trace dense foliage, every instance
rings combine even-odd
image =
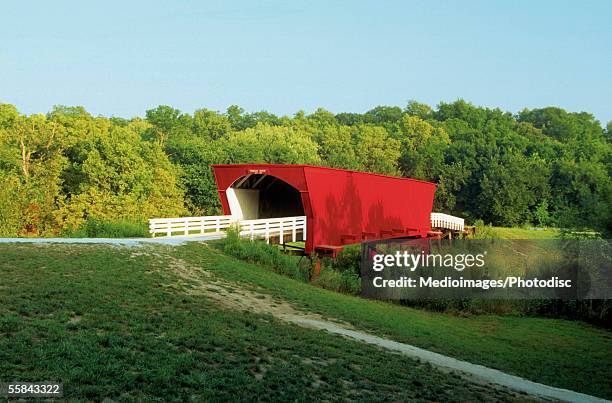
[[[9,236],[62,234],[87,225],[87,220],[143,223],[147,218],[187,214],[200,215],[220,212],[210,163],[306,163],[418,178],[438,183],[435,210],[505,226],[529,223],[542,226],[579,227],[595,229],[609,234],[611,227],[612,168],[611,125],[605,128],[589,113],[571,113],[555,107],[522,111],[516,115],[497,109],[481,108],[460,100],[452,103],[441,103],[436,109],[411,101],[406,108],[379,106],[363,114],[347,113],[334,114],[320,108],[309,116],[300,111],[292,117],[279,117],[266,112],[247,113],[237,106],[230,106],[224,114],[202,108],[191,115],[167,106],[160,106],[146,112],[146,117],[129,119],[94,117],[80,107],[56,107],[46,115],[22,115],[11,104],[0,105],[0,236]]]

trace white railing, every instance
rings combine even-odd
[[[240,235],[252,238],[263,238],[269,243],[271,237],[278,237],[281,244],[285,242],[285,236],[293,242],[298,241],[298,233],[301,232],[301,240],[306,240],[306,216],[285,217],[264,219],[246,220],[240,220],[233,216],[229,215],[224,216],[187,217],[175,218],[158,218],[149,220],[149,231],[154,238],[157,234],[164,234],[166,237],[177,236],[201,235],[206,234],[210,235],[223,233],[232,225],[239,225],[240,229]]]
[[[440,228],[454,230],[459,231],[463,231],[464,227],[464,219],[450,215],[442,213],[435,213],[431,212],[431,228]]]
[[[149,220],[149,232],[153,238],[158,234],[164,234],[167,236],[179,235],[181,236],[219,233],[224,231],[230,226],[237,221],[234,216],[228,215],[222,216],[187,217],[173,218],[158,218]]]
[[[279,243],[283,244],[286,234],[291,237],[292,242],[297,242],[297,232],[301,231],[302,235],[301,240],[306,240],[306,216],[295,216],[293,217],[286,217],[265,219],[245,220],[240,220],[239,222],[241,229],[240,236],[247,236],[252,239],[255,237],[263,237],[268,244],[271,236],[279,236]]]

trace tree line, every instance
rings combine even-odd
[[[435,210],[502,226],[531,225],[594,229],[609,234],[611,227],[611,122],[605,128],[589,113],[572,113],[556,107],[523,110],[516,114],[478,106],[460,100],[450,103],[441,103],[435,108],[411,100],[406,107],[380,106],[365,113],[332,113],[320,108],[310,115],[300,111],[292,116],[279,116],[266,112],[247,113],[239,106],[230,106],[224,113],[201,108],[190,115],[167,105],[146,111],[145,117],[127,118],[93,116],[81,107],[56,106],[47,114],[23,115],[11,104],[0,104],[0,236],[59,235],[84,225],[88,220],[142,222],[152,217],[217,214],[220,207],[210,163],[262,163],[311,164],[416,178],[436,182],[438,186],[435,201]]]

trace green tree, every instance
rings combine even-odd
[[[356,156],[351,130],[350,127],[334,125],[335,126],[327,126],[323,127],[316,133],[315,138],[319,146],[319,154],[323,164],[332,167],[346,169],[357,170],[362,167]]]
[[[107,119],[97,118],[95,128],[82,148],[83,160],[74,162],[74,170],[80,179],[78,190],[63,202],[55,215],[61,228],[75,228],[88,218],[95,218],[103,221],[126,220],[142,222],[149,218],[169,215],[174,216],[184,213],[183,194],[177,183],[177,172],[175,167],[171,164],[158,142],[142,142],[140,135],[128,127],[119,127],[114,125]]]
[[[407,176],[425,180],[438,180],[445,164],[445,153],[448,146],[451,143],[450,138],[444,129],[436,127],[416,116],[412,116],[405,114],[400,122],[400,130],[401,152],[399,160],[399,165],[403,174]]]
[[[397,166],[397,162],[400,155],[400,142],[392,138],[384,128],[371,125],[358,125],[353,134],[353,139],[355,146],[355,155],[361,170],[389,175],[398,175],[399,171]]]
[[[227,156],[227,163],[271,163],[294,164],[316,164],[320,162],[317,144],[308,136],[290,127],[278,126],[272,126],[260,123],[254,128],[247,129],[241,132],[232,132],[227,139],[223,139],[221,146]]]
[[[173,163],[180,167],[180,182],[185,192],[185,205],[192,215],[215,215],[220,213],[221,209],[214,177],[210,164],[221,163],[227,159],[219,143],[210,141],[200,137],[186,136],[182,138],[177,138],[166,146],[166,150]]]
[[[241,131],[246,129],[255,127],[257,124],[261,123],[276,126],[283,125],[283,120],[275,115],[264,111],[255,112],[249,114],[245,113],[244,109],[235,105],[233,105],[227,108],[226,115],[230,122],[232,129],[236,131]]]
[[[197,136],[212,140],[218,139],[228,134],[232,128],[231,121],[227,116],[205,109],[199,109],[194,113],[193,120],[193,133]]]
[[[533,212],[541,201],[549,197],[550,189],[549,183],[550,169],[544,161],[536,157],[527,158],[520,154],[508,154],[499,159],[495,159],[485,166],[483,176],[480,182],[482,191],[477,200],[482,210],[483,219],[489,222],[493,222],[498,225],[513,226],[533,221]]]
[[[414,100],[410,100],[405,108],[405,112],[409,115],[418,117],[424,120],[429,119],[433,117],[433,112],[432,108],[428,105],[423,103],[420,103]]]
[[[163,147],[170,136],[179,133],[190,130],[192,124],[190,116],[183,114],[178,110],[169,106],[161,105],[154,109],[146,110],[146,120],[153,125],[147,133],[147,138],[156,140]]]

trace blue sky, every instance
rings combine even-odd
[[[498,107],[509,111],[555,105],[574,111],[589,111],[604,123],[612,119],[612,1],[442,1],[438,2],[384,1],[124,1],[54,1],[6,1],[0,9],[0,101],[15,104],[23,113],[46,113],[54,104],[81,105],[94,114],[130,117],[144,114],[145,110],[164,103],[191,113],[201,107],[224,111],[228,105],[237,104],[249,111],[266,110],[281,115],[323,107],[334,112],[363,112],[377,105],[404,105],[411,99],[431,104],[462,98],[481,106]]]

